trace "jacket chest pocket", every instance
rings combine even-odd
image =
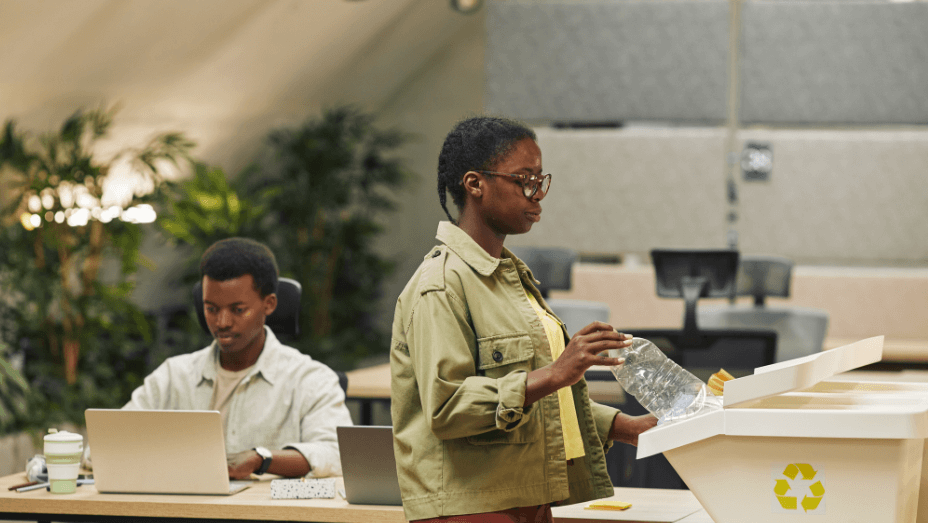
[[[515,372],[523,371],[528,372],[532,370],[534,351],[532,340],[528,334],[505,334],[478,339],[478,368],[480,373],[490,378],[499,378]],[[523,444],[535,442],[540,438],[541,428],[540,417],[536,416],[533,411],[528,422],[512,431],[494,430],[474,436],[467,437],[467,442],[473,445]]]
[[[481,338],[477,340],[478,350],[478,368],[481,374],[493,378],[498,378],[515,371],[530,371],[534,352],[532,341],[528,334],[505,334]]]

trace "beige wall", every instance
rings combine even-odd
[[[405,147],[404,154],[417,177],[406,191],[399,195],[400,209],[388,221],[386,234],[379,243],[378,249],[398,262],[395,272],[383,290],[383,320],[388,323],[392,320],[392,313],[396,298],[426,253],[436,243],[435,235],[438,222],[446,218],[438,200],[436,171],[439,151],[447,133],[458,120],[481,113],[483,109],[483,57],[484,43],[483,12],[469,18],[446,47],[439,52],[403,86],[381,111],[381,121],[385,124],[395,124],[416,135],[415,142]],[[449,211],[456,212],[449,198]]]
[[[553,174],[551,190],[542,202],[542,220],[527,234],[507,239],[510,245],[564,246],[588,253],[609,253],[646,252],[655,247],[698,248],[725,248],[725,173],[724,156],[725,130],[716,128],[660,129],[557,130],[540,127],[537,131],[545,169]]]

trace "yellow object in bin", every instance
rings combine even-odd
[[[724,382],[735,379],[732,375],[723,369],[721,369],[712,375],[708,381],[707,385],[710,392],[717,396],[723,396],[724,388]]]
[[[604,501],[599,501],[592,503],[584,508],[592,510],[625,510],[631,507],[633,505],[631,503],[619,501],[609,500]]]

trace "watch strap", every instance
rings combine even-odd
[[[257,475],[262,475],[266,473],[271,464],[272,460],[272,456],[270,452],[266,449],[262,447],[257,447],[253,449],[262,457],[262,462],[260,467],[253,473]]]

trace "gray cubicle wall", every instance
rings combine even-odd
[[[486,104],[488,111],[536,121],[581,122],[621,121],[635,119],[700,122],[722,122],[727,118],[726,103],[729,16],[727,0],[613,1],[583,1],[506,0],[487,4]]]
[[[781,254],[801,263],[856,265],[928,265],[928,115],[928,3],[861,0],[659,0],[490,0],[487,13],[486,104],[487,110],[523,119],[538,125],[545,166],[557,175],[536,235],[509,239],[515,244],[567,245],[586,252],[646,253],[653,247],[721,247],[734,230],[742,252]],[[748,141],[772,149],[773,168],[767,180],[747,180],[737,162]],[[549,129],[550,125],[618,122],[623,127],[609,130]],[[730,175],[736,200],[731,207],[726,199]],[[731,224],[725,218],[731,209],[738,218]],[[725,121],[730,113],[738,116],[727,126]],[[739,45],[730,50],[729,37]],[[729,99],[730,86],[739,91]]]
[[[738,142],[764,142],[774,150],[774,168],[768,181],[740,183],[740,249],[752,253],[776,253],[804,263],[920,266],[928,260],[928,130],[833,130],[757,129],[738,132]],[[554,175],[551,191],[542,202],[543,217],[530,234],[509,237],[508,245],[566,245],[587,253],[646,253],[653,247],[694,248],[725,248],[725,196],[725,130],[714,128],[636,128],[593,130],[537,128],[545,169]]]
[[[849,1],[750,1],[744,2],[742,14],[741,95],[740,120],[746,124],[798,124],[802,125],[841,124],[928,124],[928,2]]]
[[[918,265],[928,263],[928,129],[900,130],[834,130],[756,129],[739,132],[739,142],[749,141],[770,143],[774,153],[774,169],[768,181],[743,183],[740,191],[741,229],[741,248],[747,252],[776,253],[807,262],[834,263],[849,260],[869,265]]]
[[[725,132],[712,128],[566,130],[538,128],[537,132],[545,169],[553,174],[552,188],[542,203],[542,218],[530,234],[510,236],[506,243],[514,245],[531,245],[536,244],[569,246],[587,253],[647,252],[655,245],[680,248],[725,247],[724,238],[718,233],[725,225],[724,156]]]

